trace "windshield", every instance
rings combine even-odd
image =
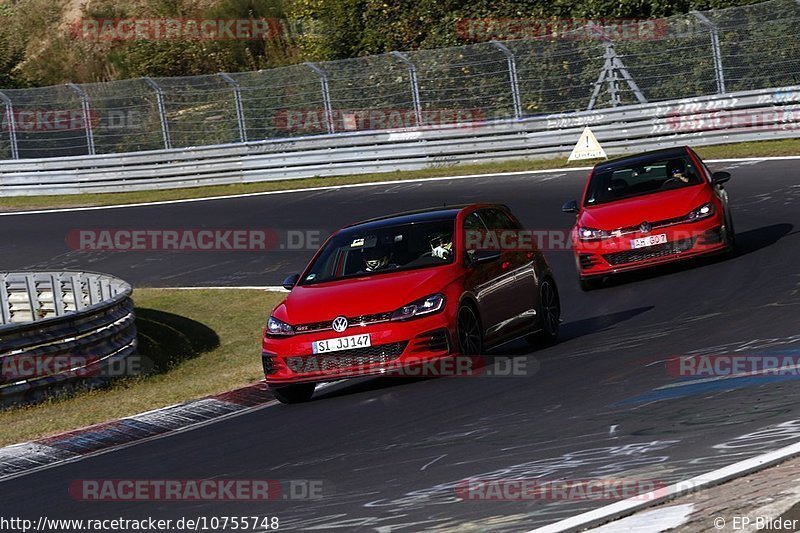
[[[593,174],[588,188],[584,205],[589,206],[612,202],[617,200],[700,184],[702,175],[687,156],[667,159],[657,160],[638,165],[621,166],[605,169]]]
[[[449,264],[454,261],[455,253],[453,239],[455,223],[453,219],[440,220],[387,226],[369,229],[354,228],[342,231],[331,239],[307,270],[299,285],[305,285],[330,281],[357,276],[362,276]]]

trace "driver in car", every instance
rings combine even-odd
[[[365,265],[365,270],[368,272],[374,272],[386,268],[389,264],[390,257],[388,252],[377,246],[363,250],[363,257]]]
[[[429,240],[431,249],[431,255],[440,259],[447,260],[452,252],[452,235],[445,233],[435,233],[429,236]]]
[[[674,159],[669,161],[666,166],[667,174],[667,179],[665,183],[676,182],[686,184],[694,182],[693,177],[688,174],[687,175],[685,163],[682,159]]]

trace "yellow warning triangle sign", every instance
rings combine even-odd
[[[594,135],[587,125],[583,131],[568,160],[568,161],[593,159],[600,158],[607,158],[607,155]]]

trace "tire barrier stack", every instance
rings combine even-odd
[[[128,283],[109,275],[86,272],[0,272],[0,405],[37,401],[58,391],[69,390],[75,386],[102,383],[111,377],[125,375],[128,358],[135,353],[137,344],[132,288]]]

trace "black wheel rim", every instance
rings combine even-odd
[[[558,330],[560,318],[560,306],[557,294],[554,288],[550,282],[544,281],[541,287],[541,293],[543,320],[543,324],[548,334],[555,334]]]
[[[463,306],[459,312],[458,325],[459,344],[462,354],[467,355],[478,355],[481,347],[481,342],[480,327],[477,318],[471,308]]]

